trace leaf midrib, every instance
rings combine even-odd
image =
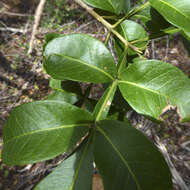
[[[16,136],[6,141],[4,144],[6,144],[10,143],[10,142],[15,140],[16,139],[21,138],[23,137],[32,135],[37,133],[50,131],[62,129],[66,128],[81,127],[81,126],[90,127],[88,126],[92,124],[90,123],[85,123],[83,124],[79,124],[65,125],[61,125],[63,126],[49,128],[36,130],[29,132],[25,133],[21,135]]]
[[[70,187],[69,190],[72,190],[74,186],[76,181],[79,174],[79,171],[81,167],[82,163],[84,159],[89,146],[91,138],[89,138],[85,148],[83,152],[78,166],[75,172],[75,175],[74,176]]]
[[[162,3],[165,4],[169,7],[173,8],[173,9],[177,11],[175,12],[177,12],[183,16],[188,20],[189,20],[190,23],[190,18],[188,17],[184,14],[178,9],[172,5],[167,2],[166,2],[162,0],[158,0]]]
[[[126,81],[120,80],[119,83],[123,83],[138,87],[139,88],[143,89],[147,91],[149,91],[160,96],[162,96],[166,98],[167,100],[171,100],[172,99],[164,94],[162,94],[158,91],[148,88],[145,87],[141,85],[137,84],[133,82]]]
[[[55,53],[48,56],[50,56],[55,55],[63,57],[67,59],[69,59],[75,62],[78,62],[82,64],[88,66],[86,67],[90,67],[96,70],[97,70],[105,75],[112,80],[114,80],[114,79],[110,74],[99,68],[91,64],[85,62],[85,61],[79,59],[73,58],[75,57],[68,56],[61,54],[57,54]]]
[[[125,32],[123,24],[122,22],[121,27],[122,30],[126,41],[129,41],[126,31]]]
[[[117,148],[112,142],[111,140],[106,134],[101,127],[97,126],[97,128],[102,134],[110,144],[113,148],[124,164],[128,170],[130,174],[134,180],[137,186],[137,189],[140,190],[141,190],[140,184],[138,182],[136,177],[133,172],[128,163]]]
[[[108,93],[102,105],[99,110],[100,110],[98,113],[97,118],[96,116],[96,121],[99,121],[103,111],[106,105],[109,100],[110,97],[113,90],[116,86],[117,85],[117,81],[114,81],[108,92]]]

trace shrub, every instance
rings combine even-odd
[[[105,190],[172,190],[171,174],[169,168],[162,155],[155,146],[146,136],[132,126],[126,118],[126,111],[132,109],[156,122],[161,122],[161,114],[170,107],[176,107],[182,122],[190,120],[190,80],[177,68],[167,63],[156,60],[148,60],[142,56],[150,39],[180,31],[188,40],[190,36],[190,0],[177,1],[163,0],[150,0],[145,3],[139,3],[131,8],[129,0],[112,1],[106,0],[75,0],[106,27],[109,31],[105,43],[84,34],[71,34],[67,35],[51,34],[47,35],[43,53],[45,70],[51,77],[50,85],[55,91],[44,101],[40,101],[24,104],[15,108],[6,122],[3,132],[4,147],[3,152],[3,162],[9,165],[20,165],[47,160],[65,152],[69,153],[68,157],[50,174],[36,186],[35,190],[47,189],[66,190],[87,190],[92,188],[93,164],[94,161],[102,178]],[[88,97],[93,83],[101,83],[104,87],[104,93],[98,101]],[[106,45],[112,32],[113,36],[114,46],[117,55],[116,62]],[[90,84],[83,94],[79,82]],[[137,18],[142,24],[135,22]],[[89,5],[97,9],[92,9]]]

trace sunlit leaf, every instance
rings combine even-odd
[[[130,6],[130,0],[119,0],[121,1],[115,0],[82,0],[86,3],[94,7],[104,10],[118,14],[122,13],[126,13],[129,10]]]
[[[133,45],[143,50],[147,48],[146,47],[148,42],[148,36],[146,32],[143,27],[139,24],[133,21],[129,20],[124,20],[120,25],[117,30],[118,30],[121,35],[128,41],[131,42],[133,41]],[[136,53],[133,50],[129,49],[129,54],[131,55]],[[121,42],[120,46],[123,46]]]
[[[70,34],[72,35],[67,35],[63,37],[56,38],[48,43],[44,51],[44,67],[49,75],[51,75],[54,79],[63,80],[67,79],[70,80],[86,82],[102,83],[111,81],[114,79],[116,72],[116,66],[113,58],[110,52],[103,43],[96,39],[84,34]]]
[[[119,85],[120,89],[123,96],[131,106],[134,110],[141,114],[151,117],[157,120],[160,120],[160,115],[165,111],[171,107],[177,107],[179,113],[182,121],[186,121],[190,119],[190,81],[187,76],[183,75],[185,74],[177,68],[170,64],[166,63],[156,60],[144,60],[142,61],[137,61],[129,66],[121,75],[121,80],[120,78]]]
[[[189,36],[190,36],[190,1],[188,0],[149,0],[149,1],[154,8],[169,22],[175,26],[176,26],[184,30],[185,33]]]
[[[63,101],[71,104],[75,104],[79,99],[76,94],[66,92],[57,90],[54,91],[54,92],[49,95],[48,94],[47,100],[52,100]]]

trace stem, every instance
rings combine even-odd
[[[109,22],[108,22],[102,17],[95,12],[92,8],[87,5],[81,0],[75,0],[75,2],[79,4],[82,7],[94,17],[101,23],[110,31],[126,46],[127,49],[129,47],[139,54],[143,54],[142,53],[138,48],[134,46],[129,42],[124,39],[123,36],[118,33]]]
[[[115,16],[101,16],[105,19],[117,20],[119,19]]]
[[[127,50],[129,50],[125,48],[123,55],[123,57],[119,66],[118,71],[118,79],[120,77],[121,71],[123,67],[126,62]]]
[[[91,90],[93,86],[92,82],[88,87],[85,92],[85,96],[83,100],[83,102],[81,106],[81,109],[84,109],[85,107],[85,103],[90,94]]]
[[[150,2],[148,1],[142,5],[139,6],[135,8],[128,13],[128,17],[127,18],[131,17],[132,16],[138,12],[146,8],[150,5]]]
[[[128,13],[122,18],[117,21],[119,22],[116,22],[113,26],[113,28],[115,28],[126,19],[132,16],[138,12],[144,9],[151,4],[148,2],[147,2],[145,3],[144,4],[140,6],[135,8]]]
[[[109,30],[105,41],[104,44],[107,45],[109,41],[111,33]]]
[[[111,85],[112,86],[107,87],[109,88],[109,90],[105,99],[103,103],[100,108],[95,120],[97,123],[101,118],[105,108],[107,105],[111,95],[116,86],[117,86],[118,82],[116,79]],[[109,106],[111,106],[110,104]]]
[[[134,44],[138,42],[142,42],[155,39],[168,35],[171,35],[181,31],[181,29],[173,27],[172,27],[165,29],[161,31],[161,33],[156,34],[152,34],[148,37],[143,39],[136,40],[129,42],[132,44]]]

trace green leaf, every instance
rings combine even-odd
[[[82,92],[80,84],[78,82],[67,80],[64,81],[58,80],[51,78],[50,79],[49,85],[52,89],[57,90],[64,92],[66,92],[76,94],[80,96],[82,96]]]
[[[178,27],[184,30],[185,33],[190,36],[190,1],[188,0],[149,0],[149,1],[154,8],[169,22],[173,25]]]
[[[83,0],[83,1],[91,6],[104,10],[118,14],[125,13],[129,11],[130,7],[130,0],[119,0],[121,1],[115,0]]]
[[[124,54],[124,48],[122,43],[115,37],[116,38],[113,38],[114,49],[116,53],[118,60],[118,62],[121,62],[123,54]]]
[[[37,162],[45,160],[50,159],[66,151],[69,151],[80,139],[83,136],[88,132],[90,124],[93,120],[93,118],[90,113],[80,109],[65,102],[57,101],[39,101],[37,102],[28,103],[17,107],[12,111],[10,116],[7,121],[3,129],[3,139],[4,143],[3,154],[3,160],[5,164],[12,165],[20,165]]]
[[[61,89],[62,90],[61,84],[61,80],[57,80],[52,78],[50,78],[49,85],[52,89],[59,90]]]
[[[49,95],[48,95],[47,99],[50,100],[54,100],[63,101],[71,104],[75,104],[79,99],[79,98],[82,94],[81,88],[79,84],[73,81],[64,81],[58,80],[51,78],[50,77],[50,82],[49,86],[53,89],[54,89],[54,92]],[[78,93],[79,95],[78,97]]]
[[[48,74],[52,76],[54,79],[63,80],[67,79],[76,81],[89,82],[100,83],[111,82],[114,78],[116,74],[116,66],[113,58],[110,52],[103,43],[96,39],[84,34],[70,34],[72,35],[67,35],[63,37],[56,38],[48,43],[45,49],[44,54],[44,67]]]
[[[119,85],[121,92],[123,96],[128,102],[133,109],[139,113],[148,116],[157,120],[160,120],[160,115],[170,107],[177,107],[180,116],[182,121],[184,122],[190,119],[190,81],[187,76],[185,76],[183,72],[177,68],[170,64],[166,63],[156,60],[145,60],[141,61],[137,61],[128,67],[121,75],[121,80],[119,81]]]
[[[170,25],[155,9],[151,6],[149,5],[144,9],[136,13],[132,18],[137,19],[139,19],[145,26],[148,32],[155,35],[162,34],[164,29],[168,28]]]
[[[54,190],[52,189],[59,190],[91,190],[92,188],[93,163],[92,144],[91,139],[89,139],[86,143],[81,146],[78,151],[64,161],[50,174],[43,180],[38,184],[34,190]]]
[[[113,98],[117,88],[117,81],[114,81],[106,90],[98,102],[95,108],[94,112],[94,116],[96,119],[96,121],[102,120],[106,118],[111,106]]]
[[[143,50],[147,48],[146,47],[148,43],[148,36],[146,32],[143,27],[139,24],[133,21],[129,20],[124,20],[120,25],[117,30],[118,30],[121,35],[128,41],[131,42],[133,41],[133,45]],[[129,49],[129,54],[132,55],[136,53],[133,50]]]
[[[43,52],[45,48],[48,43],[49,42],[55,38],[60,37],[66,35],[64,34],[52,33],[48,33],[50,34],[45,35],[45,42],[43,46]]]
[[[45,36],[45,42],[47,43],[54,39],[55,38],[64,36],[65,34],[51,33],[47,34]]]
[[[54,92],[49,95],[48,94],[47,100],[54,100],[66,102],[70,104],[75,104],[79,99],[76,94],[66,92],[58,91],[60,90],[55,90]]]
[[[139,131],[133,127],[127,124],[122,122],[109,120],[105,120],[100,122],[96,128],[97,130],[95,138],[94,147],[94,152],[95,162],[102,177],[104,186],[104,190],[151,190],[168,190],[172,189],[172,184],[171,175],[168,167],[162,155],[152,143]]]

